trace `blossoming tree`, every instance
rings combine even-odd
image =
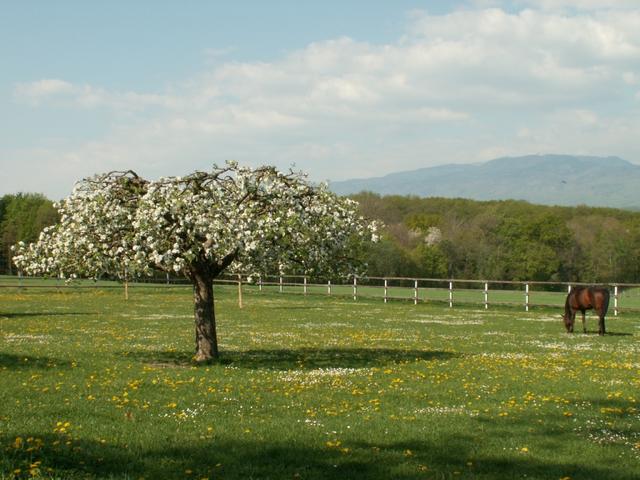
[[[300,172],[283,173],[269,166],[252,169],[230,162],[223,167],[216,166],[209,172],[197,172],[185,177],[169,177],[149,182],[131,171],[98,175],[79,182],[71,195],[57,206],[61,215],[60,223],[44,230],[37,242],[29,245],[18,244],[13,262],[26,274],[46,274],[69,277],[96,277],[106,273],[127,279],[159,270],[184,275],[194,284],[196,362],[218,357],[212,281],[227,269],[249,273],[297,271],[307,274],[345,274],[354,272],[361,267],[360,254],[364,243],[377,240],[377,225],[358,216],[356,202],[333,195],[324,185],[314,186]]]

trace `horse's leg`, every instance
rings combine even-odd
[[[582,315],[582,319],[583,333],[587,333],[586,324],[586,319],[585,310],[583,310],[581,311]]]
[[[601,336],[605,334],[605,317],[604,312],[599,312],[599,335],[601,335]]]

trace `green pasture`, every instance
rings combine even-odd
[[[245,288],[240,310],[235,286],[216,286],[217,316],[222,359],[210,365],[193,365],[193,308],[191,287],[133,287],[126,302],[121,288],[10,288],[0,287],[0,478],[209,479],[582,479],[637,480],[640,461],[640,314],[630,313],[608,318],[608,336],[598,337],[595,317],[588,317],[589,334],[565,334],[557,309],[538,308],[526,313],[522,307],[449,307],[443,302],[382,302],[379,298],[354,300],[344,296],[280,294],[269,289]]]

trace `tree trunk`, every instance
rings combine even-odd
[[[193,272],[192,279],[194,286],[194,301],[195,335],[196,350],[194,360],[200,362],[218,358],[218,349],[214,309],[213,276],[199,272]]]

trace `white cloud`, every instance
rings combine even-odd
[[[62,80],[48,79],[16,86],[15,97],[37,106],[65,104],[88,110],[99,108],[127,114],[114,120],[115,127],[101,138],[68,149],[51,148],[48,158],[63,160],[67,174],[134,167],[146,175],[183,173],[231,158],[251,163],[274,163],[283,168],[294,162],[320,179],[375,175],[438,163],[487,160],[494,156],[543,152],[567,152],[618,155],[640,161],[640,148],[633,143],[640,134],[637,108],[640,61],[640,11],[596,10],[597,2],[584,2],[578,15],[553,10],[577,6],[577,2],[546,2],[546,10],[527,9],[513,14],[498,8],[459,10],[442,16],[415,13],[405,35],[392,44],[377,45],[345,37],[311,44],[272,62],[227,62],[211,66],[210,70],[165,92],[111,92],[99,86],[78,85]],[[39,151],[38,159],[48,155]]]
[[[14,98],[37,106],[47,102],[56,102],[88,109],[99,108],[106,108],[125,111],[142,109],[155,106],[170,109],[180,108],[180,101],[175,97],[168,95],[154,94],[150,93],[144,94],[133,92],[111,92],[103,88],[86,85],[76,85],[66,81],[57,79],[45,79],[37,81],[15,85]]]
[[[67,94],[73,91],[73,85],[65,81],[57,79],[44,79],[29,83],[16,85],[14,93],[17,98],[21,98],[33,104],[37,104],[42,100],[52,96],[63,94]]]
[[[519,0],[519,4],[528,6],[532,8],[537,8],[545,10],[556,11],[576,10],[581,11],[610,10],[633,9],[638,9],[638,4],[636,0]]]

